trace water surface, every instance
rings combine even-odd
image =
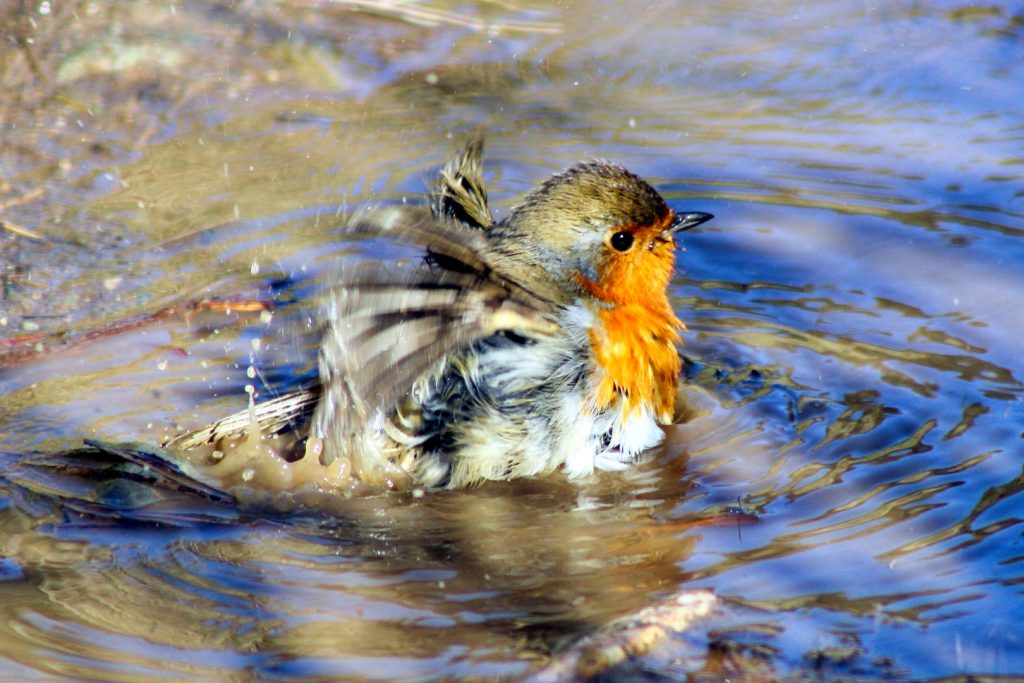
[[[313,677],[356,680],[527,679],[580,638],[685,590],[709,589],[722,600],[717,614],[608,674],[652,680],[697,676],[924,680],[968,674],[1012,677],[1024,674],[1021,524],[1024,298],[1024,13],[1014,4],[836,2],[418,4],[427,16],[313,3],[28,7],[31,16],[3,20],[33,40],[30,51],[5,43],[0,102],[0,219],[40,235],[0,230],[4,290],[0,309],[0,545],[0,671],[13,678],[218,679]],[[345,210],[368,203],[416,202],[461,133],[485,129],[491,201],[500,215],[534,182],[583,158],[610,158],[652,181],[676,209],[709,211],[717,218],[686,237],[671,295],[686,323],[685,418],[648,462],[631,471],[573,485],[558,478],[489,485],[473,491],[335,501],[328,509],[273,515],[159,497],[141,511],[123,510],[75,478],[29,472],[19,464],[31,453],[66,453],[90,437],[150,443],[244,407],[247,385],[267,397],[315,374],[314,301],[344,246],[330,230]],[[230,304],[240,301],[272,304],[272,315]]]

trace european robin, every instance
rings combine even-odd
[[[295,416],[313,411],[302,460],[365,481],[456,488],[493,480],[543,475],[561,467],[570,478],[627,467],[641,452],[658,444],[673,416],[681,360],[677,348],[684,325],[673,310],[666,292],[674,267],[677,234],[711,219],[709,213],[675,213],[652,186],[623,167],[602,161],[580,163],[546,180],[499,222],[492,219],[483,182],[480,141],[472,141],[442,170],[431,197],[431,213],[396,208],[362,212],[347,220],[342,231],[355,238],[386,239],[423,248],[426,257],[413,263],[347,269],[328,298],[319,361],[320,386],[278,398],[174,442],[180,448],[219,442],[257,424],[264,436],[286,427]]]

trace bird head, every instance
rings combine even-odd
[[[508,217],[494,228],[495,246],[516,273],[525,277],[526,284],[557,301],[588,296],[611,305],[628,303],[659,302],[665,300],[665,290],[673,272],[676,233],[700,224],[711,218],[708,213],[675,214],[652,186],[623,167],[599,161],[592,161],[579,164],[551,178],[527,195]]]

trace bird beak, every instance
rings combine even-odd
[[[675,215],[670,225],[666,230],[667,233],[678,233],[698,226],[713,218],[713,215],[701,212],[692,212],[690,213],[680,213]]]

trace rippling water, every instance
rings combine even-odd
[[[7,259],[0,325],[0,672],[15,679],[60,676],[100,679],[302,677],[402,680],[530,677],[573,641],[680,591],[707,588],[723,599],[718,614],[611,673],[650,681],[693,675],[931,679],[959,674],[1024,675],[1022,507],[1024,230],[1024,13],[1019,5],[838,1],[813,4],[790,2],[467,4],[458,10],[493,27],[416,25],[382,10],[372,14],[291,2],[254,8],[80,7],[80,16],[34,14],[40,36],[57,19],[80,29],[65,53],[39,39],[37,61],[54,67],[61,97],[40,102],[27,119],[2,109],[4,197],[44,187],[42,199],[4,208],[0,218],[40,232],[44,241],[0,231],[0,253]],[[595,155],[622,163],[658,186],[676,209],[709,211],[717,218],[686,238],[672,294],[686,322],[685,421],[669,429],[668,443],[636,470],[575,485],[558,479],[489,485],[475,491],[332,501],[296,514],[257,513],[22,467],[26,454],[68,452],[87,438],[157,443],[168,433],[215,419],[244,406],[246,384],[267,395],[314,374],[313,302],[342,246],[329,229],[341,212],[367,202],[420,202],[426,180],[453,147],[451,136],[485,128],[492,201],[500,211],[540,178]],[[139,61],[126,67],[102,61],[111,45]],[[231,304],[243,299],[273,302],[272,316]]]

